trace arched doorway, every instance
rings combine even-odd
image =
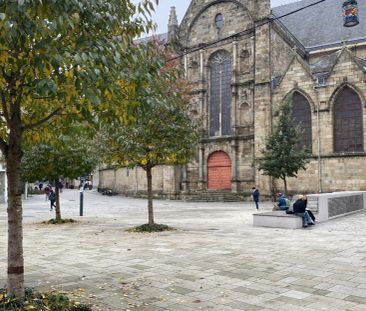
[[[231,189],[231,161],[229,157],[224,151],[218,151],[211,154],[208,159],[208,189],[213,189],[217,190],[226,189]]]

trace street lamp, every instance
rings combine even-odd
[[[343,13],[344,23],[344,27],[351,27],[355,26],[359,24],[358,11],[358,4],[356,0],[346,0],[343,4]]]

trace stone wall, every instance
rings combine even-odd
[[[211,153],[217,151],[225,151],[232,161],[232,190],[235,192],[253,185],[255,178],[253,163],[254,147],[253,143],[254,127],[254,100],[255,94],[254,87],[255,57],[259,57],[255,50],[255,43],[254,35],[249,34],[232,39],[225,40],[207,48],[191,53],[185,57],[184,62],[186,73],[186,77],[191,83],[192,95],[190,110],[191,114],[201,119],[203,131],[201,145],[195,159],[187,166],[185,188],[188,191],[203,190],[207,188],[207,161]],[[188,48],[207,42],[211,42],[217,39],[223,38],[252,27],[256,18],[262,18],[269,6],[269,1],[256,1],[238,0],[236,1],[192,1],[187,13],[180,27],[180,38],[183,45]],[[232,73],[231,86],[232,90],[231,121],[232,130],[230,135],[222,137],[209,137],[210,81],[210,59],[212,55],[221,50],[225,50],[231,55],[232,67]],[[216,29],[215,24],[215,16],[220,13],[224,16],[224,21],[222,29]],[[269,65],[268,59],[265,66]],[[264,26],[266,32],[268,28]]]
[[[312,113],[312,153],[314,158],[307,167],[307,172],[300,172],[298,179],[289,179],[289,189],[293,191],[312,192],[316,192],[321,190],[325,192],[345,190],[366,190],[366,170],[365,163],[366,155],[364,152],[352,154],[353,153],[334,153],[333,148],[333,107],[337,92],[344,86],[349,86],[358,94],[362,102],[363,128],[365,132],[366,126],[366,113],[364,97],[366,90],[365,74],[358,64],[349,50],[343,49],[326,81],[325,85],[317,87],[310,74],[309,69],[299,56],[295,58],[285,74],[281,83],[274,94],[273,102],[275,108],[289,94],[294,91],[298,91],[306,97],[311,105]],[[281,184],[277,181],[277,187],[283,189]],[[364,148],[366,145],[366,137],[364,134]],[[321,160],[319,165],[318,157],[319,152]]]
[[[269,0],[258,0],[254,1],[250,0],[241,0],[223,1],[221,2],[209,0],[192,0],[190,5],[181,23],[179,34],[181,42],[185,47],[189,47],[196,46],[204,42],[214,41],[216,39],[225,37],[244,30],[253,26],[253,21],[267,17],[269,14]],[[220,13],[224,15],[224,25],[227,25],[221,31],[217,31],[214,20],[216,15]]]
[[[272,77],[278,77],[282,76],[285,72],[291,61],[294,56],[294,52],[292,47],[290,45],[283,37],[278,30],[272,27],[271,30],[271,73]]]
[[[357,57],[366,58],[366,47],[361,45],[342,50],[323,85],[317,85],[313,77],[309,63],[313,64],[326,55],[337,52],[333,49],[327,49],[304,56],[304,51],[293,49],[294,45],[300,46],[295,38],[291,38],[281,26],[275,23],[263,25],[269,15],[269,0],[227,0],[223,1],[207,0],[192,0],[187,12],[179,28],[179,38],[182,50],[203,47],[183,57],[182,61],[185,71],[185,76],[190,83],[191,95],[189,110],[192,117],[200,121],[202,125],[202,138],[196,155],[189,164],[182,169],[155,168],[154,189],[156,193],[177,193],[182,190],[186,192],[207,189],[207,161],[212,152],[225,151],[232,161],[232,192],[245,191],[255,183],[261,190],[262,195],[269,194],[276,187],[282,191],[282,182],[272,180],[256,170],[255,159],[261,156],[266,139],[271,132],[275,118],[275,112],[281,102],[294,91],[301,93],[309,102],[312,113],[312,158],[305,172],[300,171],[297,179],[289,179],[289,190],[295,192],[308,192],[346,190],[366,190],[366,171],[364,163],[366,156],[364,152],[353,154],[337,154],[333,152],[333,106],[336,95],[345,85],[355,90],[362,100],[362,109],[364,132],[366,128],[366,78],[360,61]],[[232,63],[231,94],[231,134],[223,137],[209,137],[210,85],[210,57],[219,50],[224,50],[230,54]],[[101,171],[100,184],[120,192],[129,193],[139,193],[147,187],[143,171],[126,169],[115,171]],[[253,32],[218,42],[208,47],[203,48],[204,44],[221,39],[254,26],[258,26]],[[223,27],[219,30],[215,25],[215,18],[220,12],[224,18]],[[271,83],[272,78],[282,76],[276,89]],[[364,133],[364,145],[366,148],[366,137]]]
[[[146,194],[147,185],[146,172],[140,168],[131,169],[125,168],[119,169],[105,169],[99,171],[99,188],[109,188],[118,193],[122,193],[126,195],[137,196]],[[179,167],[169,166],[157,166],[152,169],[153,183],[153,193],[165,196],[172,198],[176,197],[178,190],[179,192],[180,174]]]

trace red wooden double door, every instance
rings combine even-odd
[[[221,151],[218,151],[211,154],[208,159],[208,189],[216,190],[231,189],[231,161],[229,156],[225,152]]]

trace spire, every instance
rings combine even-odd
[[[168,44],[172,44],[174,45],[177,40],[179,28],[177,16],[176,12],[176,8],[173,6],[172,5],[169,18],[168,29]]]
[[[178,26],[178,21],[176,12],[176,8],[177,7],[173,6],[172,5],[169,18],[169,22],[168,27],[174,26]]]

